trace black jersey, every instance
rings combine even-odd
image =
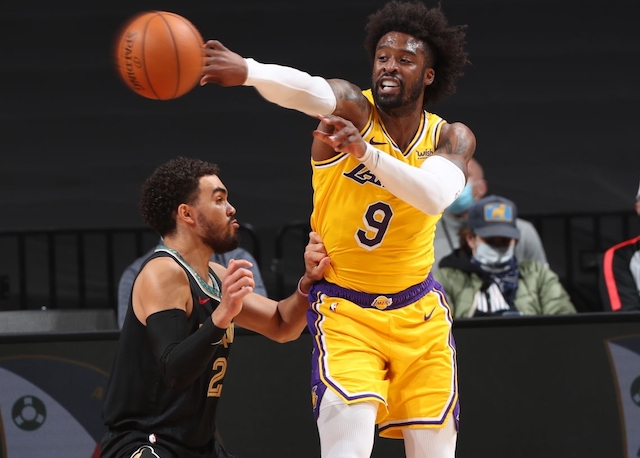
[[[175,443],[188,448],[199,449],[212,447],[216,427],[215,417],[218,400],[221,393],[233,334],[232,322],[210,360],[206,370],[186,388],[178,390],[171,388],[165,383],[147,336],[146,326],[139,322],[132,311],[132,299],[130,299],[127,314],[120,336],[119,345],[104,403],[102,416],[109,429],[102,444],[103,456],[116,456],[125,436],[130,432],[133,437],[142,433],[150,435],[165,443]],[[183,267],[189,279],[193,302],[193,310],[188,319],[188,335],[195,333],[206,320],[210,320],[211,313],[220,302],[220,281],[210,268],[208,272],[215,288],[207,284],[175,251],[160,245],[144,264],[157,257],[171,257]]]

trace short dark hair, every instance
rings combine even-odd
[[[139,208],[145,221],[149,225],[163,237],[174,233],[176,229],[176,216],[178,206],[184,203],[192,204],[196,201],[201,177],[211,175],[219,175],[219,167],[215,164],[201,160],[183,157],[177,157],[157,167],[151,175],[147,178],[142,187]]]
[[[469,63],[468,54],[464,49],[467,25],[450,26],[440,6],[429,8],[421,2],[414,1],[404,2],[393,0],[374,13],[369,16],[365,29],[366,36],[364,45],[373,61],[379,41],[384,35],[390,32],[398,32],[410,35],[424,42],[432,55],[433,61],[431,65],[435,72],[435,78],[432,84],[425,88],[424,104],[439,102],[456,92],[455,80],[463,74],[462,68]]]

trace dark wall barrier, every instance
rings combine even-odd
[[[34,230],[28,231],[0,231],[0,310],[5,311],[10,310],[59,309],[110,308],[117,311],[117,288],[123,271],[137,258],[146,253],[158,243],[159,235],[151,228],[142,226],[133,228],[69,229]],[[251,253],[260,266],[261,260],[261,242],[252,224],[242,222],[239,231],[241,246]]]
[[[640,333],[640,314],[603,314],[577,316],[459,320],[454,327],[460,369],[459,378],[462,406],[461,427],[457,458],[567,458],[636,458],[640,449]],[[100,419],[100,404],[117,344],[118,332],[104,333],[0,336],[0,411],[1,415],[0,458],[43,456],[90,457],[103,431]],[[280,345],[260,336],[238,331],[228,377],[224,385],[219,415],[221,433],[227,447],[242,458],[261,457],[319,457],[318,439],[311,411],[308,385],[311,342],[308,333],[292,343]],[[401,440],[376,439],[373,458],[404,456]]]

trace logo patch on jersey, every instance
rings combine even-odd
[[[338,304],[337,302],[332,302],[334,303],[331,303],[329,307],[332,312],[335,312],[337,308]]]
[[[151,446],[146,446],[146,445],[141,447],[135,452],[131,455],[131,458],[160,458],[158,454],[156,454],[154,450]]]
[[[198,297],[198,301],[200,305],[203,305],[210,301],[210,298],[204,298]]]
[[[312,407],[315,411],[316,407],[317,409],[318,403],[317,386],[313,386],[311,393],[312,403]]]
[[[425,159],[433,155],[435,151],[431,150],[425,150],[423,151],[417,151],[416,154],[419,159]]]
[[[372,146],[381,145],[385,145],[388,143],[386,142],[379,142],[372,138],[369,142]]]
[[[392,298],[388,298],[385,296],[378,296],[372,303],[371,305],[376,308],[380,310],[383,310],[392,305],[393,301],[393,299]]]
[[[231,322],[227,328],[224,335],[223,336],[221,343],[225,348],[228,348],[230,344],[232,344],[234,340],[235,330],[235,326],[234,322]]]
[[[376,177],[366,166],[362,164],[358,164],[353,170],[344,173],[344,176],[353,180],[360,184],[364,184],[369,183],[382,187],[381,183]]]

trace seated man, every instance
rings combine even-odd
[[[440,267],[433,276],[444,288],[454,317],[466,317],[500,315],[543,315],[576,313],[576,309],[555,273],[539,261],[531,260],[519,261],[515,255],[515,249],[521,234],[516,224],[517,210],[513,202],[507,199],[493,195],[484,198],[473,204],[468,211],[468,226],[460,231],[460,248],[441,260]]]
[[[606,305],[605,310],[622,311],[640,311],[640,235],[639,235],[609,248],[604,255],[603,264],[601,273],[602,295]],[[640,217],[640,186],[636,195],[635,210]]]
[[[442,217],[437,224],[434,242],[434,251],[435,259],[433,267],[434,272],[439,266],[440,260],[455,250],[460,247],[458,237],[459,231],[465,226],[469,207],[476,201],[482,198],[487,194],[488,186],[482,167],[476,159],[472,158],[468,164],[468,180],[460,196],[443,212]],[[538,233],[531,222],[517,218],[516,225],[520,232],[520,238],[515,250],[516,257],[520,260],[526,260],[530,259],[538,261],[547,266],[548,264],[545,251]]]
[[[120,279],[118,287],[118,304],[117,315],[119,328],[122,329],[128,306],[134,280],[145,260],[154,253],[156,247],[133,261],[124,271]],[[255,283],[254,292],[267,297],[267,292],[259,268],[255,259],[248,251],[241,247],[237,248],[224,254],[213,253],[211,261],[222,265],[226,267],[231,259],[244,259],[249,261],[254,265],[249,269],[252,271]]]

